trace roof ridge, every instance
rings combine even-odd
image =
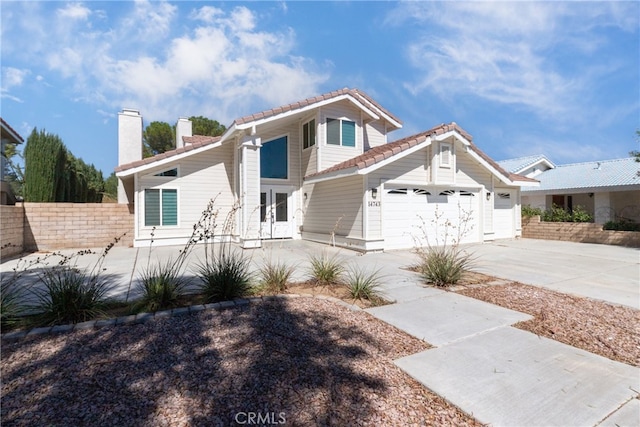
[[[610,159],[602,160],[596,160],[571,163],[556,165],[556,168],[570,166],[584,165],[588,164],[607,163],[625,161],[634,161],[636,160],[632,157],[627,157],[623,158]]]

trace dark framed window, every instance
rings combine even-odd
[[[269,141],[263,144],[261,149],[260,158],[261,178],[282,179],[288,179],[288,138],[285,136]]]
[[[315,118],[303,125],[303,149],[305,149],[315,145],[316,141],[316,123]]]
[[[344,120],[327,118],[326,123],[327,130],[326,133],[326,137],[327,144],[354,147],[356,146],[356,141],[355,137],[356,131],[356,122]]]
[[[177,189],[145,189],[144,194],[145,220],[145,226],[174,226],[178,225],[178,210]]]

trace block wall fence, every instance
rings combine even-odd
[[[0,238],[3,257],[26,251],[43,250],[53,250],[69,248],[101,248],[112,242],[114,238],[127,233],[116,245],[121,246],[131,246],[133,242],[134,221],[133,210],[129,205],[110,203],[22,203],[15,206],[2,206],[0,221],[2,232]]]
[[[523,218],[522,225],[522,238],[527,238],[549,240],[557,240],[588,243],[593,243],[614,245],[632,247],[640,247],[640,232],[604,230],[602,228],[602,224],[586,223],[560,222],[542,222],[539,215],[529,218]]]

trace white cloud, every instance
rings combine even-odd
[[[587,63],[589,55],[606,46],[607,40],[601,36],[585,39],[585,33],[596,27],[615,27],[623,30],[638,31],[629,24],[630,19],[637,27],[638,19],[626,17],[638,9],[632,3],[625,13],[621,12],[623,5],[610,5],[602,3],[581,3],[579,7],[575,4],[554,2],[464,2],[431,3],[410,2],[402,5],[389,16],[388,23],[399,25],[408,20],[417,20],[424,28],[423,36],[410,44],[407,50],[408,60],[418,72],[416,79],[405,84],[406,88],[416,95],[426,91],[436,94],[443,98],[460,96],[480,98],[525,109],[543,118],[549,119],[571,114],[578,110],[589,95],[594,82],[607,75],[607,67]],[[565,60],[564,54],[579,58],[574,62]]]
[[[20,69],[12,67],[2,67],[2,92],[7,91],[15,87],[19,87],[23,84],[24,80],[31,72],[30,70],[26,69]]]
[[[147,119],[172,121],[182,115],[206,115],[227,124],[234,118],[315,94],[319,85],[327,80],[326,64],[321,66],[309,59],[292,56],[296,35],[291,29],[269,30],[260,27],[260,21],[253,11],[240,5],[226,10],[208,6],[184,12],[189,20],[182,18],[176,6],[163,2],[138,1],[134,4],[118,2],[118,15],[113,17],[113,9],[94,10],[90,2],[85,5],[92,9],[86,13],[86,21],[79,21],[79,5],[68,6],[56,15],[56,31],[36,33],[30,43],[40,46],[37,51],[23,52],[24,59],[36,67],[44,65],[48,71],[62,77],[70,87],[70,96],[77,102],[91,103],[104,111],[128,107],[140,109]],[[26,18],[9,34],[10,40],[18,40],[22,29],[30,25]],[[46,7],[41,10],[32,10],[32,22],[43,22],[47,13]],[[37,70],[49,79],[56,76]]]
[[[84,6],[80,3],[72,3],[65,5],[65,7],[57,10],[57,15],[65,19],[70,19],[87,20],[91,13],[91,10]]]

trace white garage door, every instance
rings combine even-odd
[[[383,225],[384,245],[385,249],[403,249],[428,245],[451,244],[457,241],[465,243],[479,241],[479,193],[475,191],[470,191],[447,189],[424,189],[401,187],[403,188],[385,188],[383,203]]]
[[[496,190],[494,201],[494,235],[496,239],[507,238],[513,238],[515,234],[514,219],[514,208],[513,210],[515,196],[513,192],[507,191]]]

